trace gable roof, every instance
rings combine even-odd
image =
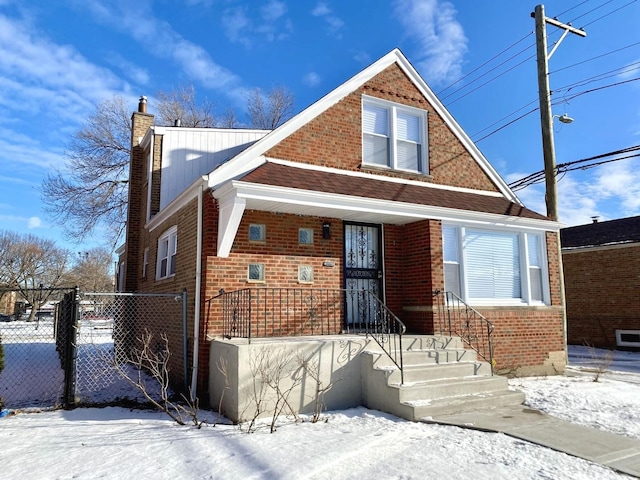
[[[612,220],[565,228],[560,230],[562,248],[574,248],[634,243],[640,243],[640,216],[634,216],[620,219]]]
[[[316,102],[248,148],[217,168],[209,174],[209,188],[216,188],[230,179],[235,178],[257,167],[265,161],[264,157],[265,153],[304,125],[312,120],[393,64],[397,64],[429,102],[432,107],[446,123],[453,133],[495,185],[503,196],[513,202],[522,204],[518,198],[444,106],[400,50],[396,48],[351,78]]]
[[[269,161],[238,180],[243,182],[334,194],[359,197],[384,201],[446,208],[548,221],[546,217],[508,200],[501,196],[446,189],[411,183],[389,181],[385,179],[343,174],[310,168],[299,168],[289,165]]]

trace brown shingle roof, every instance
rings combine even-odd
[[[295,167],[268,162],[240,178],[245,182],[354,196],[381,200],[385,200],[479,212],[535,219],[548,220],[546,217],[502,197],[448,190],[361,177]]]

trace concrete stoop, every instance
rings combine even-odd
[[[460,339],[455,337],[435,336],[404,336],[403,343],[404,382],[401,383],[400,371],[384,353],[373,351],[363,352],[363,377],[365,397],[365,405],[370,408],[380,410],[413,421],[429,418],[436,415],[443,415],[501,407],[521,405],[524,401],[526,396],[521,392],[509,390],[507,378],[491,374],[491,366],[486,362],[478,359],[475,351],[464,348]]]

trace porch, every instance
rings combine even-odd
[[[437,293],[433,302],[444,307],[437,315],[439,328],[447,331],[426,335],[406,334],[405,324],[370,291],[337,289],[273,289],[262,288],[223,292],[209,303],[210,314],[214,312],[222,319],[224,336],[210,339],[209,387],[210,402],[230,419],[240,421],[272,415],[275,410],[281,413],[315,413],[329,409],[340,409],[363,405],[415,420],[434,414],[521,403],[523,396],[508,390],[505,377],[493,376],[491,358],[491,324],[469,307],[457,304],[451,295],[445,303],[443,294]]]

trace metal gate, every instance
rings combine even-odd
[[[151,353],[164,360],[172,389],[186,391],[188,356],[186,314],[186,293],[139,294],[80,292],[76,289],[66,289],[54,297],[55,308],[27,316],[25,312],[2,313],[0,317],[0,347],[4,352],[4,368],[0,373],[0,398],[6,408],[45,407],[69,407],[79,404],[106,404],[122,401],[143,401],[143,396],[122,374],[147,383],[151,394],[160,389],[155,379],[146,377],[146,372],[136,371],[136,356],[145,341]]]
[[[382,283],[383,271],[381,229],[379,224],[344,223],[344,262],[346,317],[347,328],[365,328],[366,324],[373,323],[378,313],[378,302],[369,295],[370,292],[379,299],[383,299]]]

